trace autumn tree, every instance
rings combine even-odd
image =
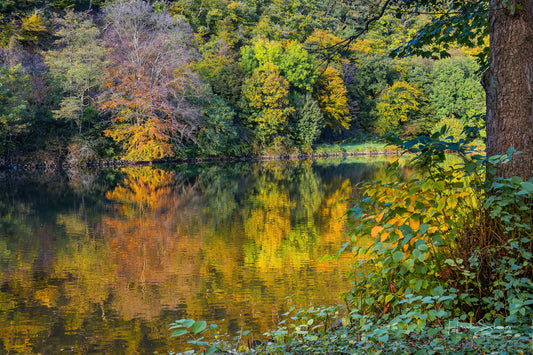
[[[63,95],[58,109],[53,112],[55,118],[69,120],[77,125],[77,133],[81,135],[85,108],[93,103],[97,87],[103,83],[104,56],[105,52],[100,39],[100,31],[85,14],[68,10],[64,17],[59,17],[54,20],[58,28],[55,34],[58,38],[55,43],[58,48],[45,52],[45,61],[48,66],[52,78],[61,89]]]
[[[172,17],[167,13],[156,13],[148,2],[140,0],[120,0],[107,4],[103,9],[107,26],[105,37],[106,42],[111,49],[109,53],[109,65],[106,70],[106,89],[100,100],[100,108],[111,116],[110,126],[104,133],[124,146],[126,159],[151,159],[174,155],[174,147],[186,139],[194,139],[199,123],[201,114],[198,108],[189,102],[188,98],[201,96],[203,87],[198,77],[188,66],[193,56],[191,49],[192,32],[188,24],[181,19]]]
[[[280,135],[287,126],[289,116],[294,109],[290,107],[288,98],[289,92],[289,82],[279,74],[279,69],[273,64],[267,63],[260,69],[256,69],[253,73],[250,78],[246,79],[243,85],[242,92],[242,101],[241,106],[243,111],[247,116],[247,122],[250,128],[252,128],[255,137],[260,144],[264,146],[271,144],[275,137]]]
[[[402,133],[401,127],[409,121],[414,119],[416,115],[419,111],[422,104],[426,99],[423,93],[418,89],[403,81],[398,81],[384,91],[378,100],[376,107],[378,117],[375,128],[378,134],[393,133]]]
[[[325,120],[325,124],[335,130],[348,129],[350,125],[351,118],[349,115],[349,110],[347,98],[347,90],[344,84],[340,71],[331,66],[327,66],[323,71],[319,77],[315,85],[314,96],[323,113]]]
[[[37,46],[42,39],[50,34],[50,32],[46,25],[44,20],[42,14],[36,11],[29,16],[25,16],[20,19],[20,23],[15,29],[14,38],[21,43],[26,46]]]

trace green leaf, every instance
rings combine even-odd
[[[417,249],[423,252],[428,250],[429,248],[425,243],[421,243],[417,245]]]
[[[180,336],[188,333],[187,329],[185,329],[181,328],[183,329],[178,329],[172,333],[171,337],[178,337]]]
[[[463,339],[463,335],[461,334],[452,334],[451,333],[450,338],[453,342],[457,344],[459,342]]]
[[[421,226],[420,224],[419,232],[420,236],[424,235],[428,230],[430,227],[430,226],[426,224],[422,224]]]
[[[405,258],[405,254],[403,252],[399,251],[398,251],[393,254],[393,259],[395,262],[399,262],[403,260]]]
[[[197,334],[204,330],[207,326],[207,325],[206,321],[196,321],[191,327],[190,331],[194,334]]]
[[[194,320],[189,320],[191,319],[183,321],[183,323],[182,323],[184,327],[188,328],[192,326],[195,322]]]
[[[409,225],[403,225],[399,227],[399,229],[402,233],[404,237],[402,241],[403,245],[408,244],[412,237],[413,237],[414,233],[412,229]]]
[[[521,188],[529,193],[532,193],[533,191],[533,183],[526,181],[521,184]]]
[[[378,341],[383,342],[388,342],[389,338],[389,335],[387,334],[385,334],[381,336],[378,339]]]
[[[207,355],[215,353],[217,350],[216,346],[212,346],[212,347],[208,349],[205,353],[205,355]]]
[[[422,288],[423,282],[421,279],[417,279],[416,282],[415,287],[414,285],[414,290],[418,292]]]

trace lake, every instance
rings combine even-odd
[[[318,160],[186,165],[23,173],[11,171],[0,172],[0,353],[84,354],[91,353],[136,354],[163,353],[180,350],[179,339],[170,338],[169,323],[182,318],[205,320],[233,333],[243,329],[259,334],[274,327],[291,304],[300,306],[343,304],[338,294],[351,286],[345,274],[350,268],[351,256],[322,260],[324,255],[335,255],[346,239],[343,213],[350,204],[345,199],[354,197],[353,186],[359,182],[381,177],[389,163],[386,158],[361,157]]]

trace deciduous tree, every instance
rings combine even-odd
[[[167,13],[156,13],[150,4],[141,0],[119,0],[108,4],[103,8],[108,28],[104,37],[110,48],[110,62],[107,70],[106,89],[101,99],[100,108],[111,115],[110,127],[104,133],[124,146],[126,159],[151,159],[174,155],[173,146],[181,144],[185,139],[194,139],[201,116],[199,108],[189,102],[189,98],[202,96],[202,85],[197,74],[191,71],[188,65],[193,57],[191,49],[192,32],[188,24],[181,19],[173,18]]]
[[[256,39],[253,44],[242,48],[242,57],[241,62],[244,70],[249,73],[258,68],[262,68],[263,66],[272,64],[279,68],[285,79],[293,86],[303,90],[310,91],[317,78],[318,74],[312,59],[302,45],[295,41],[289,41],[285,43],[260,39]]]
[[[310,93],[306,93],[305,97],[297,97],[295,105],[295,110],[292,116],[291,122],[292,138],[300,149],[304,151],[311,151],[311,146],[320,134],[324,124],[324,118],[321,109]]]
[[[256,69],[251,76],[251,77],[245,80],[242,91],[242,107],[243,111],[247,116],[248,124],[252,129],[257,140],[263,146],[268,145],[274,137],[280,135],[287,125],[289,115],[294,109],[290,107],[288,98],[289,92],[289,82],[280,75],[279,70],[274,64],[266,63],[262,69]]]
[[[420,108],[421,104],[425,99],[424,94],[418,89],[403,81],[398,81],[382,93],[378,100],[376,107],[378,113],[377,116],[376,130],[379,134],[392,133],[401,133],[400,127],[410,120],[412,120]]]
[[[533,20],[533,0],[480,0],[476,1],[458,0],[447,2],[432,0],[406,1],[408,0],[393,1],[387,0],[381,8],[385,9],[394,3],[398,4],[398,16],[405,9],[419,11],[423,8],[435,13],[432,21],[418,32],[416,36],[405,46],[395,52],[400,55],[418,54],[426,56],[436,55],[446,56],[452,42],[468,47],[483,46],[487,33],[490,39],[490,50],[487,46],[479,54],[484,68],[488,68],[483,75],[483,83],[486,93],[486,126],[487,132],[486,151],[489,156],[505,152],[511,147],[522,152],[497,173],[501,177],[519,176],[527,179],[533,176],[533,84]]]
[[[325,120],[325,124],[335,130],[348,129],[350,125],[351,118],[349,115],[349,110],[347,98],[347,90],[345,86],[340,72],[336,69],[330,66],[328,66],[320,75],[315,85],[314,95],[324,115]]]
[[[31,86],[29,77],[25,74],[20,65],[10,68],[0,67],[0,156],[7,157],[14,152],[16,145],[16,138],[28,129],[29,124],[32,112],[28,103],[29,91]]]
[[[59,17],[54,20],[58,28],[55,34],[58,38],[55,42],[58,48],[45,52],[44,57],[52,78],[61,89],[63,96],[61,100],[59,109],[54,111],[54,118],[70,120],[76,123],[78,135],[82,133],[82,126],[85,108],[92,103],[96,93],[96,88],[103,83],[103,69],[105,64],[104,59],[105,51],[100,39],[100,31],[85,14],[68,10],[64,17]]]
[[[432,105],[438,118],[454,117],[461,120],[466,124],[473,116],[485,113],[485,95],[478,76],[476,74],[478,67],[473,58],[465,57],[453,57],[436,62],[431,73],[432,84],[433,90],[429,97]]]

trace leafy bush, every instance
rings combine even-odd
[[[364,195],[346,214],[351,223],[351,241],[344,245],[341,252],[351,248],[355,258],[354,287],[345,294],[346,307],[315,307],[305,310],[290,309],[276,329],[263,334],[268,340],[243,346],[242,334],[232,340],[215,343],[213,351],[256,353],[328,354],[333,353],[403,353],[430,354],[455,353],[511,353],[532,354],[533,314],[533,257],[532,224],[533,178],[528,181],[515,177],[509,179],[493,178],[495,170],[511,160],[514,153],[512,148],[504,155],[487,159],[473,153],[464,140],[441,140],[440,132],[430,137],[422,137],[406,142],[392,136],[386,137],[389,142],[412,154],[411,164],[419,168],[419,174],[391,183],[376,181],[359,186]],[[358,245],[358,240],[369,235],[375,239],[368,248]],[[451,159],[448,152],[456,153]]]
[[[465,128],[463,124],[459,119],[453,118],[444,118],[435,124],[433,128],[432,133],[440,132],[445,126],[446,136],[448,138],[457,141],[461,139],[465,139],[466,137]]]
[[[331,144],[333,145],[327,144],[323,144],[313,147],[314,154],[318,155],[327,154],[338,154],[343,152],[341,148],[338,144]]]
[[[91,142],[86,140],[78,139],[68,145],[68,151],[66,159],[66,163],[71,166],[76,166],[83,162],[87,162],[93,160],[97,160],[98,156]]]
[[[375,182],[360,185],[365,197],[346,213],[352,222],[351,242],[344,245],[344,250],[352,243],[352,250],[359,258],[354,288],[347,293],[346,300],[356,313],[380,315],[378,323],[392,325],[407,333],[424,331],[429,327],[440,327],[455,316],[462,321],[496,320],[494,326],[517,325],[521,327],[530,325],[533,318],[533,270],[531,262],[533,246],[531,239],[533,188],[533,179],[525,182],[516,177],[509,179],[490,179],[496,167],[512,159],[513,149],[504,156],[487,159],[471,153],[464,140],[440,140],[440,133],[429,137],[421,137],[405,143],[391,136],[388,140],[403,147],[408,152],[416,154],[411,162],[424,172],[404,182],[389,183]],[[359,247],[356,240],[370,234],[375,240],[369,247]],[[455,151],[461,163],[449,164],[445,152]]]

